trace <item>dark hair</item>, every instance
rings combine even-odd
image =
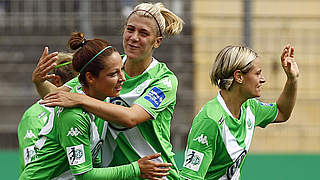
[[[52,73],[60,76],[63,84],[74,78],[76,75],[75,71],[73,70],[71,62],[72,62],[73,54],[71,53],[63,52],[59,52],[58,55],[57,65],[53,71],[52,72]]]
[[[102,52],[96,57],[95,56],[102,50],[108,46],[112,46],[108,42],[102,39],[96,39],[86,40],[83,33],[79,32],[74,32],[70,37],[68,44],[69,48],[73,50],[78,50],[74,53],[73,57],[72,64],[74,70],[80,73],[79,77],[79,81],[82,85],[86,87],[88,86],[87,81],[85,76],[86,72],[90,72],[93,76],[98,76],[100,71],[104,69],[103,58],[107,56],[110,56],[113,52],[117,51],[116,49],[112,47],[106,49]],[[94,57],[95,57],[88,65],[87,63]]]

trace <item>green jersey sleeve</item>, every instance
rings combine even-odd
[[[265,103],[261,102],[256,99],[250,99],[251,102],[254,107],[255,117],[255,125],[263,128],[265,127],[276,119],[278,112],[278,108],[276,103]]]
[[[196,116],[188,137],[188,144],[185,153],[185,157],[181,173],[181,179],[188,179],[197,180],[204,179],[212,161],[216,151],[216,141],[219,130],[217,122],[205,116],[204,117],[201,113]]]
[[[86,113],[80,108],[74,108],[70,109],[65,109],[58,114],[56,114],[59,118],[55,120],[58,137],[59,142],[65,151],[67,159],[68,159],[71,172],[74,175],[85,173],[93,168],[92,158],[90,146],[90,119]]]
[[[74,78],[65,83],[63,86],[65,86],[71,89],[73,89],[75,87],[80,84],[79,79],[78,80],[79,75]]]
[[[173,75],[169,75],[156,81],[151,84],[146,90],[144,94],[135,101],[135,104],[137,104],[141,106],[156,119],[159,113],[161,112],[169,106],[170,106],[175,103],[176,99],[176,95],[178,82],[177,78]],[[171,109],[173,110],[173,108],[169,108]],[[173,112],[169,112],[172,114]]]
[[[88,172],[84,174],[77,176],[76,177],[77,180],[85,180],[89,179],[102,180],[108,179],[127,180],[132,179],[136,177],[140,176],[140,170],[137,161],[136,161],[132,163],[131,164],[113,167],[103,168],[95,168]]]

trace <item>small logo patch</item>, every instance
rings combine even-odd
[[[183,167],[190,169],[194,171],[198,171],[203,159],[204,154],[194,150],[190,149],[188,149],[185,159],[185,161]]]
[[[154,107],[158,108],[163,100],[165,99],[165,95],[164,94],[161,90],[156,87],[153,87],[149,92],[144,98],[150,102],[154,105]]]
[[[85,156],[83,144],[75,146],[67,147],[66,148],[69,164],[72,165],[78,165],[83,163],[84,161],[85,163]]]
[[[204,134],[201,134],[201,135],[194,139],[193,140],[198,142],[202,144],[206,144],[208,146],[207,136],[204,136]]]
[[[274,104],[268,103],[266,103],[260,102],[260,105],[267,106],[274,106]]]
[[[24,139],[35,138],[36,138],[36,137],[32,131],[33,130],[27,130],[26,135],[25,134]]]
[[[31,146],[24,148],[24,158],[25,166],[36,158],[36,153],[34,149],[34,146]]]
[[[82,133],[76,128],[71,128],[68,133],[67,136],[75,136],[75,137],[79,135],[79,134],[82,135]]]
[[[165,78],[160,82],[162,83],[167,86],[167,87],[171,89],[172,87],[171,79],[170,81],[169,78]]]

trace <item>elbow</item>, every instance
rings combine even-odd
[[[137,125],[138,125],[137,121],[133,118],[132,117],[128,117],[122,120],[123,123],[121,125],[127,128],[132,128],[136,126]]]

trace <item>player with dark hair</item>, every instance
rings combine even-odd
[[[54,118],[50,117],[45,125],[38,134],[42,137],[35,143],[35,148],[37,152],[37,159],[28,164],[22,173],[19,179],[45,179],[60,178],[65,179],[72,178],[72,174],[77,179],[131,179],[139,176],[154,179],[167,175],[170,168],[171,164],[167,163],[157,163],[149,160],[159,157],[161,154],[154,154],[147,156],[128,164],[115,167],[105,168],[94,168],[93,164],[97,162],[97,157],[106,132],[104,125],[104,121],[95,115],[80,107],[69,108],[55,107],[54,112]],[[80,83],[73,91],[81,94],[85,94],[91,97],[102,101],[109,97],[114,97],[119,96],[122,84],[125,80],[124,74],[121,70],[123,65],[120,55],[107,41],[100,39],[85,40],[83,33],[73,33],[68,42],[69,47],[73,50],[77,50],[73,56],[72,65],[74,70],[80,73],[79,78]],[[41,59],[45,56],[45,52]]]
[[[127,18],[123,33],[123,46],[125,53],[123,57],[124,71],[127,80],[124,83],[119,97],[110,98],[109,103],[97,100],[90,97],[76,93],[70,93],[61,91],[48,95],[43,102],[49,106],[53,106],[58,105],[67,107],[80,106],[109,122],[106,139],[109,143],[103,149],[102,162],[103,166],[113,166],[132,162],[146,155],[161,152],[161,157],[157,158],[157,162],[166,162],[172,164],[172,168],[166,178],[171,179],[179,179],[178,170],[174,160],[174,155],[170,141],[170,127],[176,101],[176,96],[178,81],[173,72],[163,63],[153,57],[153,53],[161,44],[164,37],[178,35],[182,30],[183,22],[179,17],[169,10],[161,3],[142,3],[137,5]],[[57,91],[57,88],[45,82],[35,82],[38,88],[39,95],[44,96],[50,92]],[[69,82],[62,89],[68,91],[79,83],[75,78],[74,81]],[[47,65],[43,67],[50,68],[51,60],[54,55],[49,54],[45,62]],[[37,78],[47,78],[48,76],[44,73]]]

